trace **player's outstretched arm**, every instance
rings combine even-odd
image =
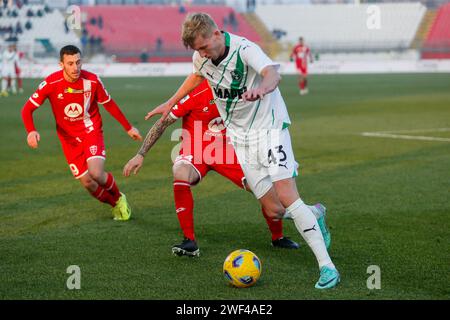
[[[30,147],[34,149],[38,148],[38,143],[40,140],[40,135],[36,129],[34,125],[33,116],[32,117],[33,112],[38,108],[29,101],[31,100],[28,100],[24,106],[22,110],[22,119],[26,130],[28,134],[27,137],[27,142]]]
[[[171,117],[168,117],[163,120],[160,120],[155,123],[149,131],[140,149],[136,155],[131,159],[128,162],[124,167],[123,172],[123,176],[128,177],[133,171],[133,174],[137,174],[143,164],[144,158],[147,153],[156,142],[161,136],[164,132],[166,128],[177,120]]]
[[[171,109],[175,104],[187,95],[199,85],[203,80],[203,76],[193,73],[186,78],[184,82],[173,96],[168,100],[151,111],[145,116],[145,121],[157,114],[161,114],[161,120],[165,120]]]
[[[259,99],[263,99],[265,95],[275,90],[279,83],[281,79],[281,77],[275,66],[269,66],[265,67],[261,72],[263,79],[260,86],[256,88],[248,90],[243,95],[244,101],[255,101]]]

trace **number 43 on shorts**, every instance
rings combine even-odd
[[[281,145],[274,147],[275,151],[274,153],[273,149],[269,149],[268,154],[268,161],[269,165],[273,163],[274,165],[278,164],[278,166],[286,166],[286,163],[282,163],[282,162],[286,162],[287,158],[286,152],[283,150],[283,146]],[[278,157],[278,162],[277,160]]]

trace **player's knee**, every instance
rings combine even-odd
[[[280,205],[275,205],[273,206],[268,207],[270,208],[265,208],[265,211],[268,217],[272,219],[281,219],[286,211],[284,207]]]
[[[89,170],[89,173],[92,179],[99,183],[102,183],[104,179],[104,175],[105,175],[104,171],[100,170]]]
[[[174,180],[190,181],[189,180],[191,166],[185,163],[181,162],[176,162],[173,166],[172,171],[173,169],[173,174]]]

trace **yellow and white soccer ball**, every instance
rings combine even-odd
[[[243,249],[239,249],[241,250],[236,250],[229,254],[225,260],[223,267],[223,272],[225,277],[232,285],[236,287],[243,288],[249,287],[255,284],[260,277],[262,269],[262,266],[260,260],[253,252]]]

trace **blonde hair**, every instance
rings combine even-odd
[[[186,48],[193,46],[195,40],[199,35],[205,38],[210,37],[214,31],[219,28],[217,25],[208,13],[190,13],[185,19],[182,25],[182,39],[183,43]]]

